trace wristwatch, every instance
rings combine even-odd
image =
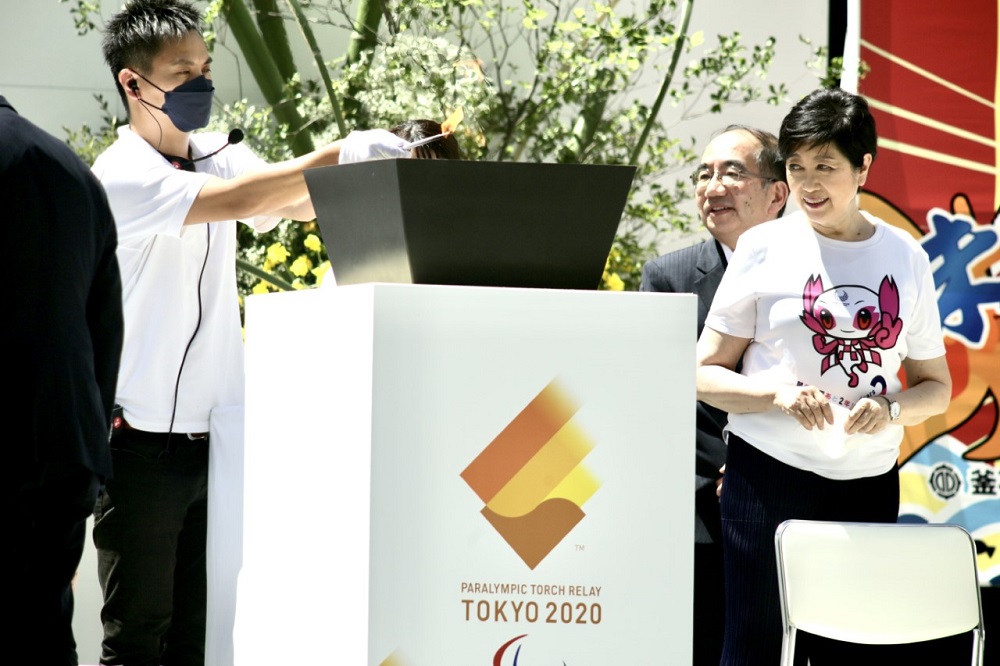
[[[885,400],[888,408],[889,421],[895,421],[899,419],[901,410],[900,404],[884,395],[879,396]]]

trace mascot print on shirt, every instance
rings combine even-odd
[[[803,294],[804,310],[800,320],[814,333],[812,340],[814,348],[823,356],[821,374],[837,367],[847,375],[849,387],[855,388],[859,382],[859,373],[867,373],[870,365],[881,366],[881,355],[877,350],[891,348],[897,341],[902,325],[899,315],[899,294],[895,283],[889,275],[882,279],[878,293],[860,285],[839,285],[825,290],[821,276],[813,276],[806,284]],[[884,381],[878,393],[885,393]],[[852,407],[849,401],[845,401],[843,406]]]

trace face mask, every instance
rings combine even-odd
[[[157,107],[141,100],[144,103],[165,113],[179,131],[188,132],[206,127],[210,119],[214,90],[211,81],[203,75],[185,82],[171,91],[164,91],[140,74],[138,75],[146,81],[165,94],[165,101],[162,107]]]

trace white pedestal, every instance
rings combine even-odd
[[[461,666],[514,663],[590,665],[691,663],[691,641],[694,436],[695,296],[661,294],[367,284],[248,298],[247,307],[247,370],[244,552],[237,607],[235,644],[236,666],[265,663],[409,666]]]

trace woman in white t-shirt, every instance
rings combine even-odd
[[[865,99],[838,89],[820,89],[803,98],[782,121],[779,140],[792,197],[800,210],[792,215],[754,227],[743,234],[715,298],[698,345],[697,398],[728,412],[726,473],[721,499],[726,575],[726,629],[722,665],[778,663],[782,633],[774,550],[774,531],[784,519],[896,522],[899,502],[898,455],[904,425],[916,424],[947,409],[951,388],[932,273],[926,253],[910,236],[859,210],[858,195],[869,174],[877,143],[876,126]],[[901,368],[907,377],[905,390],[898,374]],[[734,370],[742,356],[741,374]],[[813,654],[813,665],[824,655]]]

